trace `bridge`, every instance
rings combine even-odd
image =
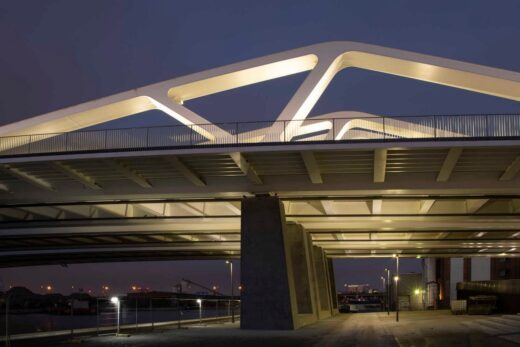
[[[336,313],[331,258],[366,257],[463,257],[518,256],[520,249],[520,114],[401,116],[380,116],[354,111],[345,111],[309,117],[311,110],[334,76],[344,68],[356,67],[520,101],[520,73],[359,43],[333,42],[298,49],[185,76],[45,114],[0,127],[0,267],[91,262],[187,259],[242,259],[242,326],[246,328],[295,328]],[[267,122],[211,123],[185,106],[189,100],[305,71],[310,73],[276,120]],[[179,122],[178,126],[92,130],[85,128],[152,109],[162,111]],[[267,291],[269,283],[280,283]]]

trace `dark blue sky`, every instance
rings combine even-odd
[[[310,44],[333,40],[353,40],[441,56],[520,72],[520,4],[519,0],[483,1],[419,1],[415,0],[371,1],[243,1],[157,1],[62,0],[46,1],[2,0],[0,4],[0,123],[3,124],[137,87],[214,67]],[[389,115],[520,112],[519,103],[361,70],[349,69],[339,74],[313,111],[313,115],[342,110],[356,110]],[[65,288],[79,272],[93,284],[106,282],[103,276],[122,285],[137,273],[143,281],[167,289],[181,277],[228,283],[221,277],[222,263],[193,267],[191,263],[156,263],[118,266],[77,265],[65,269],[60,267],[0,271],[4,283],[16,282],[33,286],[42,281],[39,277],[47,277]],[[186,105],[212,121],[247,121],[274,119],[303,78],[302,74],[190,102]],[[380,276],[343,262],[338,268],[338,282],[368,282],[378,286]],[[173,120],[155,112],[115,122],[109,126],[128,126],[170,124]],[[378,261],[370,261],[363,268],[369,270],[386,266]]]

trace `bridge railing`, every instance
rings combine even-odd
[[[0,137],[0,156],[117,150],[139,150],[159,148],[183,148],[190,147],[271,144],[314,142],[339,142],[378,141],[408,139],[432,139],[497,138],[520,138],[520,114],[493,115],[454,115],[379,117],[355,117],[327,119],[316,118],[303,120],[282,121],[244,122],[148,127],[142,128],[108,129]]]

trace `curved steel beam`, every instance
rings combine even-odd
[[[312,70],[277,119],[289,121],[286,131],[290,137],[294,129],[298,129],[336,74],[345,68],[353,67],[380,72],[477,92],[513,100],[520,101],[520,73],[400,50],[353,42],[329,42],[305,47],[225,66],[154,84],[31,118],[0,127],[0,136],[23,135],[43,133],[53,133],[73,131],[137,113],[155,109],[161,110],[209,140],[231,134],[181,105],[184,101],[297,73]]]

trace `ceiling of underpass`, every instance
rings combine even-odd
[[[408,145],[404,146],[366,144],[361,149],[345,144],[322,149],[285,146],[236,152],[212,149],[205,152],[175,154],[156,151],[135,156],[119,153],[75,157],[54,155],[1,159],[0,184],[0,266],[105,261],[232,258],[240,255],[240,202],[242,198],[262,194],[278,195],[282,200],[287,220],[302,224],[315,243],[324,248],[329,257],[387,257],[397,253],[404,257],[459,256],[516,256],[520,250],[520,182],[517,174],[520,168],[520,150],[518,146],[494,144],[484,147],[466,143],[464,147],[453,144]]]

